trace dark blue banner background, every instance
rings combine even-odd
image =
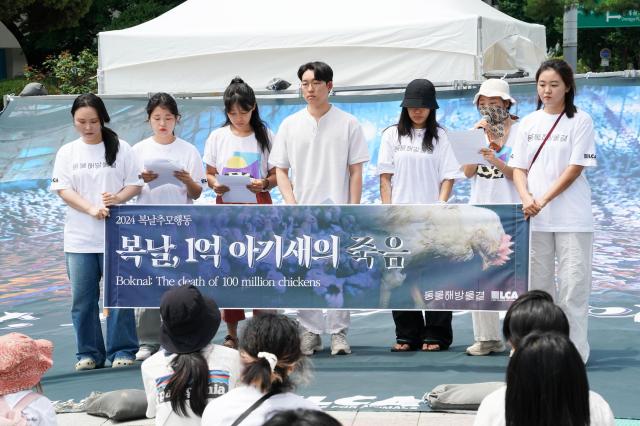
[[[437,205],[249,206],[227,205],[201,206],[150,206],[124,205],[111,208],[111,217],[106,221],[105,274],[105,307],[157,307],[163,292],[173,286],[193,284],[215,299],[221,307],[232,308],[435,309],[502,310],[527,288],[529,228],[518,205]]]

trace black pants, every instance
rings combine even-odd
[[[452,311],[424,311],[424,319],[422,311],[398,311],[394,310],[392,313],[396,329],[396,338],[398,343],[408,343],[414,348],[420,348],[423,343],[438,343],[443,351],[451,345],[453,339],[452,324]]]

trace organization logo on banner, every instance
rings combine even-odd
[[[494,301],[505,301],[507,302],[516,300],[518,297],[518,293],[515,291],[491,291],[491,300]]]

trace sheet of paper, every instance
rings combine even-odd
[[[179,171],[183,168],[178,164],[168,159],[151,159],[144,162],[144,169],[158,174],[158,177],[152,181],[148,183],[151,190],[166,184],[171,184],[177,186],[183,185],[183,183],[176,178],[173,174],[175,171]]]
[[[475,129],[475,130],[447,132],[447,135],[451,144],[455,157],[460,165],[473,164],[482,164],[487,165],[489,164],[482,156],[479,152],[481,148],[485,148],[487,145],[484,130],[480,129]]]
[[[225,203],[256,203],[256,194],[252,193],[247,187],[250,182],[250,176],[246,175],[217,175],[217,181],[221,184],[229,187],[229,191],[223,194],[222,198]]]

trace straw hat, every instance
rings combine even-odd
[[[0,396],[5,395],[32,388],[40,382],[42,376],[53,364],[52,358],[53,346],[52,342],[42,339],[35,340],[23,334],[17,333],[10,333],[0,337]]]
[[[511,102],[511,104],[515,104],[516,100],[510,96],[510,90],[509,85],[506,81],[499,79],[490,79],[483,82],[480,87],[478,93],[474,96],[473,103],[475,105],[477,105],[480,96],[491,97],[499,97],[503,99]]]

